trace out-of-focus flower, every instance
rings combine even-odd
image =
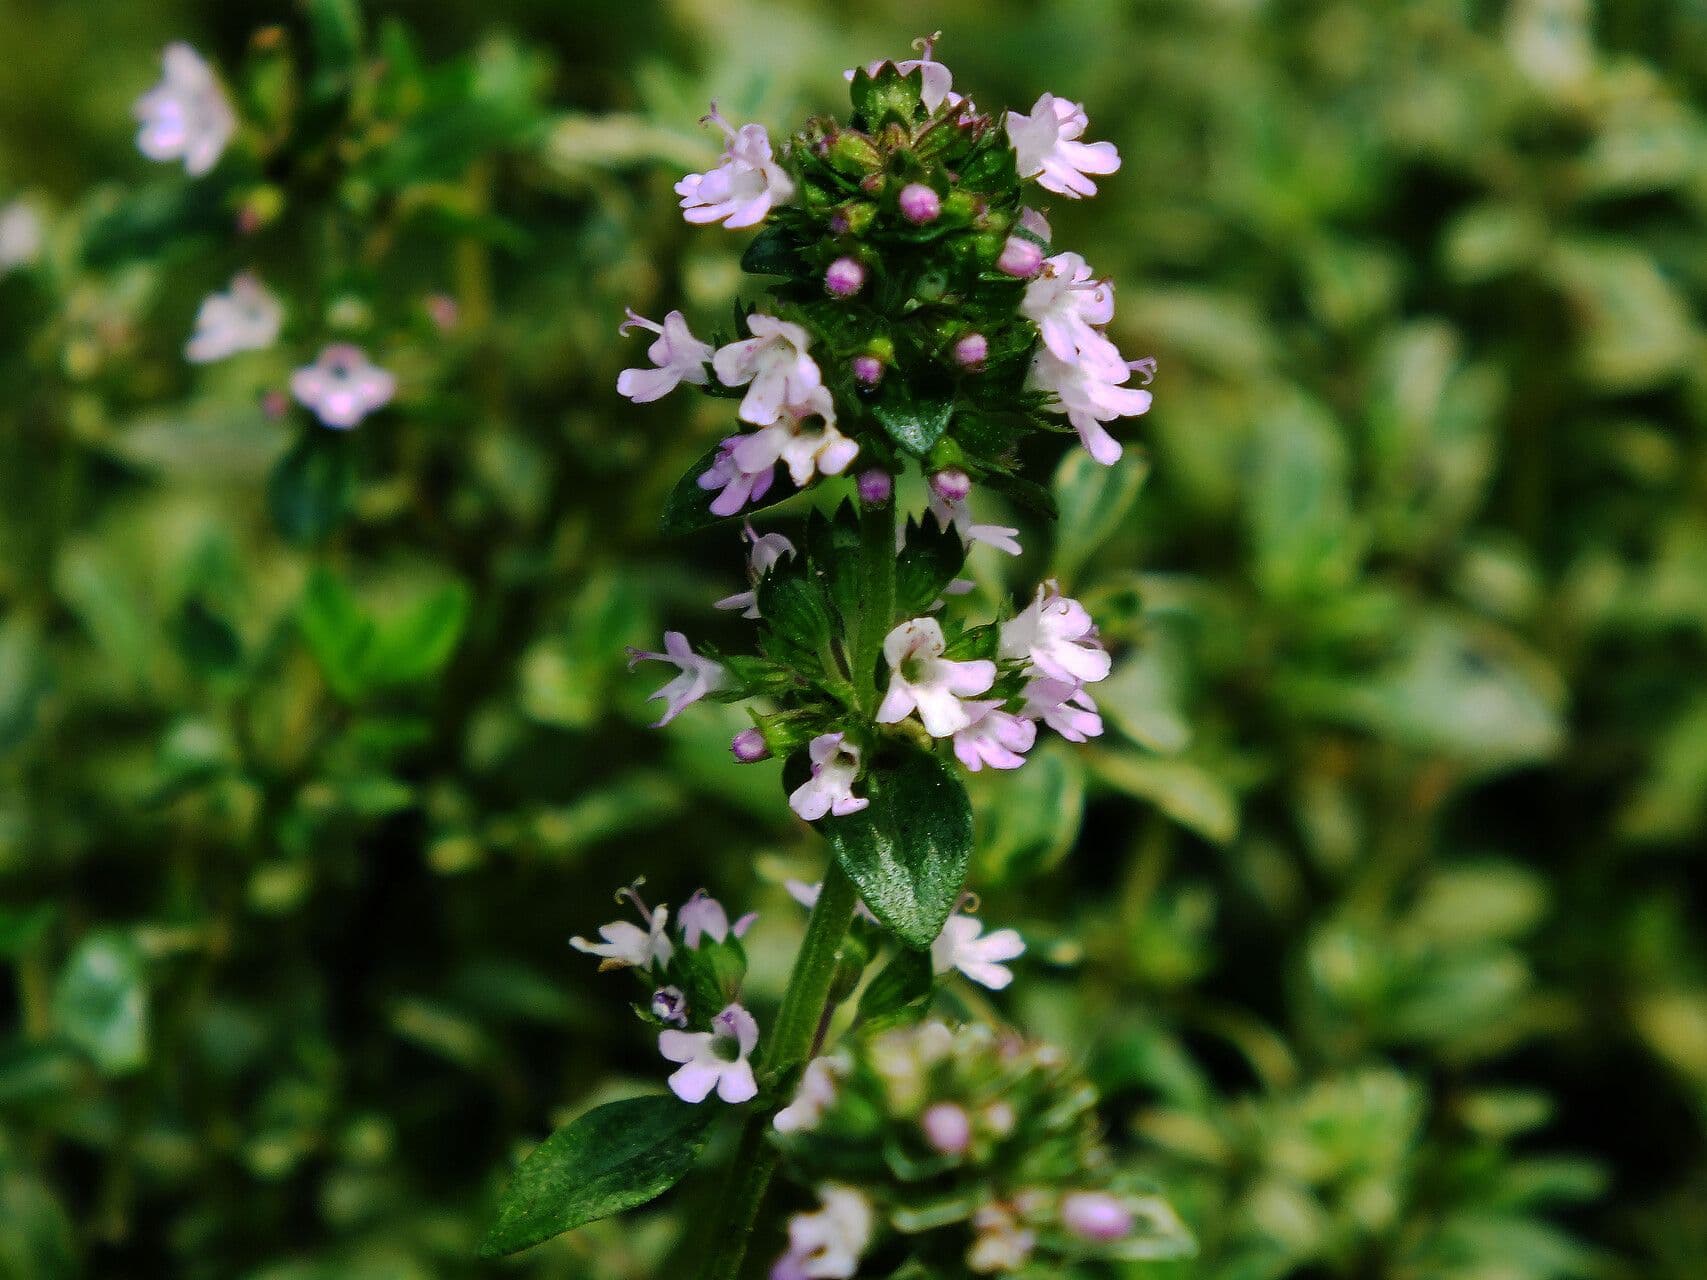
[[[858,776],[861,752],[838,732],[816,736],[807,747],[812,775],[791,793],[788,802],[796,814],[807,821],[817,821],[826,815],[845,816],[868,807],[869,799],[853,795],[852,787]]]
[[[794,1096],[789,1105],[779,1110],[773,1118],[773,1128],[782,1133],[807,1131],[816,1127],[823,1113],[836,1100],[836,1079],[847,1067],[836,1057],[822,1056],[811,1060],[803,1071]]]
[[[827,1184],[819,1189],[822,1207],[816,1212],[793,1215],[788,1225],[789,1249],[771,1270],[771,1280],[848,1280],[857,1274],[861,1257],[869,1243],[874,1223],[873,1209],[862,1194],[850,1188]]]
[[[712,1020],[712,1030],[701,1033],[668,1028],[659,1034],[659,1052],[669,1061],[682,1064],[667,1080],[672,1091],[685,1102],[701,1103],[714,1089],[722,1100],[733,1105],[749,1101],[757,1094],[757,1083],[749,1060],[760,1035],[755,1018],[739,1004],[730,1004]]]
[[[932,967],[934,974],[941,975],[957,970],[971,980],[991,990],[1001,990],[1012,982],[1013,974],[1002,962],[1014,959],[1025,952],[1025,944],[1018,932],[1010,928],[983,934],[983,925],[976,917],[959,914],[949,917],[931,948]]]
[[[1085,143],[1080,140],[1089,122],[1081,105],[1044,92],[1027,115],[1011,111],[1006,114],[1006,129],[1016,154],[1016,163],[1021,177],[1034,178],[1046,189],[1073,199],[1096,194],[1097,186],[1088,175],[1107,175],[1117,171],[1121,163],[1117,149],[1109,142]]]
[[[41,217],[32,204],[19,198],[0,208],[0,274],[35,263],[41,254],[44,238],[44,232]]]
[[[277,298],[252,273],[241,273],[233,279],[226,292],[212,294],[203,300],[197,314],[194,333],[185,346],[186,358],[195,363],[210,363],[243,351],[266,349],[277,340],[283,321],[283,308]]]
[[[1135,1226],[1134,1215],[1118,1196],[1105,1192],[1079,1192],[1068,1193],[1061,1201],[1061,1222],[1070,1233],[1090,1242],[1106,1244],[1115,1242],[1130,1236]]]
[[[775,160],[769,135],[761,124],[747,124],[737,130],[721,115],[714,102],[703,122],[714,123],[725,132],[727,140],[721,163],[705,174],[690,174],[675,185],[685,220],[698,225],[720,222],[730,230],[754,226],[766,217],[774,205],[790,199],[794,192],[794,182]]]
[[[992,1274],[1019,1270],[1028,1262],[1036,1245],[1036,1232],[1022,1226],[1012,1213],[1000,1205],[985,1205],[974,1214],[973,1225],[978,1234],[966,1257],[968,1269],[977,1274]]]
[[[972,717],[962,700],[986,692],[995,681],[996,665],[988,660],[955,661],[943,657],[946,645],[940,624],[933,618],[917,618],[902,623],[889,633],[882,647],[891,672],[888,689],[875,717],[879,723],[897,723],[916,710],[927,732],[934,737],[948,737],[972,723]]]
[[[686,708],[722,686],[725,674],[721,664],[695,653],[682,632],[665,632],[665,652],[657,652],[628,649],[630,671],[641,661],[658,660],[678,666],[679,674],[650,697],[649,701],[664,700],[666,713],[651,727],[657,728],[667,724]]]
[[[708,380],[706,365],[714,353],[711,344],[699,340],[689,329],[683,313],[678,310],[669,312],[661,325],[627,309],[627,318],[619,328],[619,334],[626,334],[636,327],[658,335],[646,353],[656,367],[651,369],[631,368],[620,372],[617,384],[618,393],[637,403],[645,403],[661,398],[683,382],[703,386]]]
[[[697,949],[700,945],[702,937],[710,937],[714,942],[722,943],[732,934],[738,939],[745,935],[757,918],[757,913],[750,913],[740,918],[731,926],[725,909],[718,900],[709,896],[704,889],[698,889],[677,911],[677,920],[684,944],[691,949]]]
[[[173,42],[164,50],[162,82],[138,99],[133,111],[140,124],[136,145],[145,156],[156,161],[181,160],[188,175],[201,176],[214,167],[235,132],[237,122],[231,105],[213,70],[187,43]]]
[[[300,368],[293,373],[290,384],[292,393],[298,401],[315,413],[324,425],[337,429],[350,429],[359,424],[366,416],[387,404],[395,395],[397,383],[393,374],[371,362],[361,348],[350,344],[331,344],[323,349],[314,363]]]

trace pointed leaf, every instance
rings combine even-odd
[[[953,400],[945,397],[913,398],[897,394],[872,405],[872,412],[892,439],[902,447],[919,456],[925,456],[944,434],[954,410]]]

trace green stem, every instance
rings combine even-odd
[[[853,678],[857,689],[870,697],[866,707],[869,714],[874,714],[882,692],[877,680],[877,662],[885,639],[893,623],[896,559],[894,502],[862,505],[860,516],[861,555],[861,609],[855,642]]]
[[[780,1009],[761,1056],[760,1073],[770,1083],[809,1058],[829,1001],[841,946],[851,922],[858,893],[835,860],[831,860]],[[740,1273],[777,1161],[777,1151],[765,1138],[775,1107],[760,1107],[747,1115],[716,1239],[702,1274],[704,1280],[734,1280]]]

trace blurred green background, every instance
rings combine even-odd
[[[1169,1280],[1699,1280],[1707,1252],[1707,947],[1701,929],[1707,825],[1707,5],[1700,0],[958,1],[859,5],[425,0],[371,9],[402,20],[446,79],[396,147],[464,212],[399,245],[379,283],[403,403],[358,431],[353,514],[324,546],[295,547],[268,517],[267,472],[306,427],[257,408],[285,355],[192,371],[179,354],[201,297],[251,261],[238,236],[167,215],[184,178],[135,154],[130,109],[176,37],[231,69],[260,23],[300,21],[283,5],[0,3],[0,205],[22,195],[45,217],[52,267],[0,278],[0,1276],[300,1280],[673,1275],[667,1251],[707,1186],[489,1266],[472,1256],[514,1158],[589,1101],[655,1085],[663,1069],[614,984],[564,944],[611,916],[610,890],[638,875],[671,902],[700,887],[756,908],[754,999],[774,1001],[801,924],[779,879],[815,875],[823,852],[784,807],[774,769],[728,761],[729,709],[703,706],[658,734],[621,652],[670,626],[737,647],[743,624],[709,604],[740,585],[733,530],[666,544],[652,531],[662,494],[726,421],[720,404],[628,405],[612,384],[642,346],[614,335],[624,305],[715,324],[738,289],[740,237],[682,225],[669,186],[716,151],[694,122],[709,100],[778,131],[841,95],[840,71],[942,28],[941,55],[981,105],[1026,107],[1044,88],[1080,100],[1126,161],[1095,201],[1053,207],[1058,236],[1118,283],[1120,346],[1160,360],[1144,458],[1109,473],[1064,465],[1058,536],[1027,525],[1022,563],[976,562],[990,594],[1057,572],[1096,612],[1120,657],[1101,698],[1111,732],[1086,750],[1053,743],[1017,774],[975,779],[984,913],[1032,941],[1001,1015],[1072,1048],[1102,1087],[1116,1145],[1163,1184],[1203,1244],[1198,1260],[1131,1270]],[[332,574],[423,663],[368,686],[342,679],[297,622],[310,573]],[[301,315],[315,254],[274,242],[260,268]],[[419,323],[420,299],[442,290],[461,308],[448,338]]]

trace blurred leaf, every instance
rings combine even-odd
[[[1099,780],[1133,797],[1153,802],[1165,815],[1214,844],[1228,844],[1237,833],[1239,817],[1236,797],[1230,789],[1201,766],[1186,761],[1155,759],[1127,752],[1098,750],[1085,753],[1092,773]]]
[[[1082,822],[1085,788],[1084,766],[1075,753],[1050,744],[1032,752],[1023,768],[1012,771],[988,771],[967,779],[973,795],[977,829],[975,882],[992,888],[1028,882],[1057,866],[1071,848]]]
[[[1060,521],[1055,531],[1051,574],[1070,584],[1090,558],[1115,534],[1130,512],[1150,472],[1148,459],[1130,454],[1112,466],[1104,467],[1083,450],[1073,449],[1064,454],[1053,481]]]
[[[143,1066],[148,1056],[147,998],[142,959],[134,944],[123,933],[103,931],[88,935],[75,950],[59,978],[54,995],[54,1018],[61,1035],[88,1054],[102,1072],[109,1075],[125,1074]]]
[[[1351,581],[1360,557],[1360,537],[1352,521],[1349,493],[1349,461],[1334,423],[1321,407],[1300,397],[1287,397],[1270,407],[1255,425],[1249,476],[1249,520],[1254,553],[1254,573],[1259,587],[1270,597],[1283,602],[1319,596],[1343,589]]]
[[[323,539],[341,524],[353,500],[357,479],[351,445],[338,434],[312,427],[276,465],[267,484],[268,505],[281,535],[290,541],[310,545]]]

